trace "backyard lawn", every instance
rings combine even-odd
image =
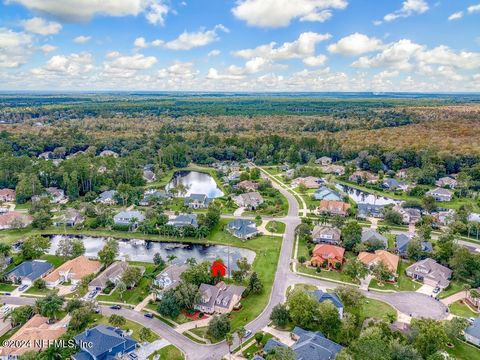
[[[184,355],[182,353],[178,348],[173,345],[168,345],[150,355],[147,360],[153,360],[158,354],[159,358],[159,360],[182,360],[184,359]]]
[[[404,291],[415,291],[422,286],[421,284],[412,280],[412,279],[405,274],[405,270],[410,264],[404,261],[400,261],[397,271],[399,275],[395,284],[387,283],[383,284],[383,286],[379,285],[376,279],[372,279],[370,283],[370,288],[385,290]]]
[[[480,360],[480,349],[474,346],[464,342],[459,342],[459,343],[454,346],[456,347],[451,348],[447,348],[447,352],[458,360]]]
[[[478,313],[471,310],[467,305],[462,302],[464,301],[459,300],[449,305],[449,311],[454,315],[465,317],[478,317],[479,315]]]
[[[363,323],[364,320],[368,318],[373,318],[382,319],[387,321],[391,319],[396,319],[397,313],[395,309],[388,304],[378,300],[372,299],[367,298],[361,309],[359,313],[360,320],[359,323]]]
[[[212,344],[214,344],[222,341],[224,339],[217,339],[213,338],[207,334],[208,327],[204,326],[206,327],[198,327],[190,330],[190,332],[198,336],[199,337],[204,339]],[[236,329],[233,327],[232,327],[232,328]]]
[[[446,287],[443,291],[442,290],[438,296],[438,298],[442,299],[450,296],[464,290],[464,284],[455,280],[452,280],[447,288]]]

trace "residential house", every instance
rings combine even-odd
[[[119,154],[113,151],[109,150],[104,150],[98,155],[101,157],[111,157],[118,158],[119,156]]]
[[[127,226],[135,229],[139,224],[145,220],[145,217],[143,213],[139,211],[133,210],[130,211],[126,210],[118,213],[113,217],[114,224],[120,226]]]
[[[316,213],[319,214],[325,213],[334,216],[334,215],[343,216],[343,217],[347,216],[348,212],[347,212],[351,205],[347,203],[342,201],[328,200],[321,200],[319,205],[316,210]]]
[[[449,280],[452,274],[452,270],[438,263],[434,260],[430,258],[426,258],[415,263],[410,266],[406,269],[406,275],[418,281],[420,281],[427,285],[444,289],[448,286],[450,282]]]
[[[55,157],[54,153],[51,151],[45,151],[47,152],[43,152],[38,155],[37,158],[43,158],[45,160],[49,160]]]
[[[101,360],[120,359],[125,355],[135,350],[137,344],[135,340],[126,334],[120,329],[105,325],[97,325],[96,327],[88,329],[73,338],[81,350],[72,356],[72,360]]]
[[[277,347],[287,347],[287,345],[272,337],[267,341],[263,347],[263,352],[265,355]],[[264,359],[263,357],[260,359]]]
[[[306,176],[308,177],[299,177],[293,180],[292,182],[292,186],[298,186],[302,185],[309,189],[318,189],[324,181],[320,178],[311,176]]]
[[[293,169],[288,169],[288,171],[287,169],[283,175],[284,177],[288,179],[292,179],[295,175],[295,170]]]
[[[363,203],[359,203],[358,205],[357,203],[357,217],[362,219],[366,219],[370,217],[377,218],[383,218],[384,216],[383,210],[385,206],[386,205],[380,205]]]
[[[242,219],[236,219],[231,221],[226,225],[226,229],[234,236],[243,240],[249,239],[259,234],[259,232],[254,221],[250,220]]]
[[[57,226],[65,226],[72,227],[77,225],[83,223],[84,219],[84,218],[78,210],[71,208],[66,210],[64,214],[63,214],[54,221],[54,225]]]
[[[439,179],[434,183],[439,187],[448,187],[452,189],[454,189],[457,185],[458,184],[457,180],[451,177],[443,177]]]
[[[437,225],[443,225],[441,226],[448,225],[452,223],[453,223],[455,212],[453,209],[443,210],[437,211],[431,214],[434,218]]]
[[[370,172],[366,171],[356,171],[349,177],[349,181],[356,182],[360,182],[373,183],[377,181],[378,177]]]
[[[390,190],[395,190],[399,189],[404,191],[408,188],[406,184],[397,180],[393,178],[385,178],[382,183],[382,187],[385,189]]]
[[[401,169],[396,172],[395,176],[401,179],[406,179],[408,174],[408,169]]]
[[[386,248],[388,247],[388,242],[387,238],[382,235],[375,230],[370,228],[366,229],[365,228],[362,232],[361,242],[367,244],[367,245],[371,245],[379,243],[383,244],[383,247]]]
[[[338,176],[345,174],[345,170],[344,166],[333,164],[332,165],[322,166],[321,171],[327,174],[334,174]]]
[[[128,263],[125,261],[117,261],[112,264],[108,267],[88,284],[89,291],[96,290],[102,290],[107,287],[108,282],[112,282],[116,285],[121,278],[128,267]]]
[[[480,317],[479,319],[478,317],[474,319],[473,323],[468,326],[464,331],[464,336],[466,341],[471,343],[477,346],[480,346]]]
[[[402,219],[403,223],[408,224],[416,224],[421,218],[421,213],[419,209],[413,208],[401,208],[401,207],[397,209],[400,214],[402,215]],[[396,210],[395,207],[394,210]]]
[[[32,223],[32,217],[26,214],[15,211],[8,211],[0,213],[0,230],[8,229],[21,228],[26,227]]]
[[[46,193],[50,200],[50,203],[55,204],[63,204],[67,202],[68,202],[68,198],[66,195],[64,190],[59,188],[54,187],[50,187],[45,189]]]
[[[15,333],[10,337],[8,345],[0,347],[0,360],[15,360],[19,359],[27,352],[39,352],[47,348],[50,344],[61,336],[67,332],[67,324],[66,320],[62,320],[56,323],[50,324],[48,318],[36,315],[30,319]]]
[[[317,300],[320,304],[326,301],[330,301],[334,305],[337,310],[339,314],[339,318],[343,320],[343,316],[344,306],[342,302],[338,296],[335,293],[325,292],[321,290],[314,290],[312,294]]]
[[[198,227],[197,216],[196,214],[181,214],[177,216],[170,219],[167,223],[167,225],[170,225],[179,228],[190,226],[196,228]]]
[[[15,202],[16,198],[16,191],[11,189],[5,188],[4,189],[0,189],[0,202]]]
[[[466,299],[470,305],[476,308],[477,310],[480,309],[480,297],[476,295],[480,295],[480,288],[476,288],[468,291],[467,290],[467,295]]]
[[[77,284],[86,276],[92,274],[96,274],[100,270],[102,266],[100,262],[95,260],[91,260],[83,255],[71,260],[69,260],[61,265],[53,271],[47,275],[44,279],[47,286],[51,288],[56,286],[64,282],[69,282],[69,281],[73,284]]]
[[[323,166],[327,166],[332,164],[332,158],[325,156],[316,159],[315,163]]]
[[[155,203],[160,203],[168,199],[169,199],[169,195],[163,190],[149,189],[144,192],[143,197],[139,202],[140,207],[141,206],[149,206]]]
[[[328,268],[336,268],[342,264],[343,264],[344,258],[345,249],[341,247],[329,244],[317,244],[314,248],[310,262],[311,266],[317,267],[326,264]]]
[[[254,191],[258,190],[259,184],[256,182],[255,182],[248,180],[244,180],[237,184],[236,187],[239,189],[241,189],[254,192]]]
[[[400,234],[396,235],[396,250],[399,255],[406,258],[407,254],[408,247],[414,236],[411,234]],[[421,248],[424,253],[429,253],[433,252],[433,248],[431,243],[427,242],[420,242],[420,244]]]
[[[391,274],[395,276],[397,273],[398,264],[400,259],[397,255],[389,253],[388,251],[382,250],[377,250],[373,253],[367,252],[360,252],[358,256],[358,260],[365,264],[369,269],[381,262],[387,267]]]
[[[240,180],[241,175],[240,171],[231,171],[227,176],[223,177],[223,181],[226,183],[228,183],[235,182]]]
[[[470,213],[468,216],[467,220],[470,222],[480,222],[480,214],[478,213]]]
[[[156,177],[155,173],[151,170],[148,169],[143,171],[143,179],[148,183],[155,181]]]
[[[44,276],[50,272],[54,267],[52,264],[44,260],[28,260],[30,261],[25,261],[10,271],[5,275],[7,280],[16,283],[21,283],[24,285],[32,285],[35,280]]]
[[[154,280],[154,285],[158,287],[163,291],[173,288],[180,284],[181,280],[181,274],[188,269],[188,265],[178,265],[172,264],[162,271],[162,272],[158,274]]]
[[[211,314],[214,313],[228,313],[232,311],[234,307],[238,304],[245,289],[245,287],[234,285],[227,285],[222,281],[214,286],[209,284],[201,284],[199,288],[201,295],[199,302],[194,305],[195,309],[202,312]]]
[[[117,195],[117,191],[115,190],[109,190],[101,193],[97,199],[96,198],[95,202],[100,203],[106,205],[113,205],[117,204],[116,195]]]
[[[313,196],[316,200],[326,200],[341,201],[343,197],[342,198],[341,194],[333,190],[332,190],[325,186],[323,186],[318,189],[315,192]]]
[[[447,202],[452,200],[453,194],[452,192],[447,189],[441,188],[436,188],[427,192],[426,195],[429,196],[433,197],[436,201],[441,202]]]
[[[247,193],[241,194],[237,196],[233,197],[234,202],[238,205],[237,206],[246,208],[250,210],[254,210],[260,205],[264,202],[264,200],[260,193],[256,192],[249,192]]]
[[[200,209],[207,208],[210,203],[213,199],[207,197],[207,195],[203,194],[190,194],[189,196],[185,197],[184,202],[184,206],[193,209]]]
[[[317,331],[317,332],[308,331],[298,327],[295,327],[291,334],[292,339],[296,340],[295,344],[292,346],[292,350],[296,353],[297,360],[331,360],[335,359],[337,355],[343,348],[342,346],[328,339],[321,333]]]
[[[337,227],[323,226],[318,225],[313,228],[312,234],[312,241],[315,243],[324,243],[336,245],[340,244],[341,240],[341,232]]]

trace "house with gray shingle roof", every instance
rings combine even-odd
[[[254,221],[250,220],[242,219],[236,219],[231,221],[226,225],[226,229],[233,235],[243,240],[249,239],[259,234],[259,232]]]
[[[313,297],[320,303],[322,303],[326,301],[329,301],[333,303],[339,314],[339,318],[343,320],[343,314],[344,306],[342,302],[338,296],[334,293],[331,293],[325,292],[321,290],[316,290],[312,292]]]
[[[29,261],[25,261],[6,274],[6,278],[10,281],[16,283],[20,282],[26,285],[31,285],[35,280],[44,276],[50,272],[55,267],[50,263],[43,260],[31,260]]]
[[[475,318],[475,319],[471,325],[467,327],[464,331],[464,334],[465,340],[477,346],[480,346],[480,318]]]
[[[81,349],[81,351],[72,356],[72,359],[77,360],[107,360],[119,358],[123,355],[130,353],[136,348],[136,341],[129,336],[125,335],[121,329],[105,325],[97,325],[96,327],[89,329],[74,337],[74,340]]]
[[[328,200],[341,201],[343,198],[340,193],[336,192],[337,191],[332,190],[325,186],[323,186],[318,189],[315,192],[313,196],[316,200]]]
[[[184,202],[184,206],[193,209],[200,209],[207,208],[210,203],[213,199],[207,197],[207,195],[203,194],[190,194],[189,196],[185,197]]]
[[[241,194],[235,197],[233,197],[234,202],[240,207],[244,207],[248,209],[255,210],[258,206],[264,202],[264,200],[260,193],[256,192],[249,192],[247,193]]]
[[[414,237],[410,234],[400,234],[396,235],[396,248],[397,252],[400,256],[405,257],[407,254],[408,247],[413,238]],[[433,252],[433,248],[431,243],[427,242],[420,242],[420,244],[422,251],[426,253],[430,253]]]
[[[362,203],[360,203],[356,205],[358,210],[357,213],[357,217],[363,219],[365,219],[369,217],[379,218],[383,218],[384,217],[383,210],[385,206],[386,205],[378,205]]]
[[[143,213],[139,211],[134,210],[130,211],[126,210],[127,211],[122,211],[116,214],[113,219],[115,224],[115,225],[124,226],[128,226],[133,228],[137,227],[139,223],[143,222],[145,219],[145,217]]]
[[[117,261],[112,264],[108,267],[100,274],[89,283],[88,287],[90,291],[95,290],[100,290],[104,289],[109,281],[115,284],[120,280],[123,274],[128,267],[128,263],[125,261]]]
[[[171,219],[167,222],[167,225],[170,225],[175,227],[180,228],[188,226],[192,226],[196,228],[198,227],[197,216],[196,214],[181,214]]]
[[[117,191],[115,190],[109,190],[101,193],[97,199],[96,198],[95,202],[107,205],[114,205],[117,203],[116,198]]]
[[[454,188],[458,185],[457,180],[451,177],[442,177],[435,182],[436,185],[440,187],[445,187],[447,186],[453,189]]]
[[[368,229],[363,230],[361,240],[362,243],[371,244],[378,243],[376,242],[383,243],[383,247],[386,248],[388,247],[388,243],[387,238],[382,235],[373,229],[370,228]]]
[[[406,275],[418,281],[421,281],[425,284],[435,287],[439,287],[443,289],[449,285],[450,279],[453,272],[452,270],[438,263],[434,260],[430,258],[426,258],[413,264],[406,269]]]
[[[296,343],[292,346],[292,350],[296,353],[296,360],[332,360],[336,358],[336,356],[343,348],[342,346],[328,339],[321,333],[317,331],[317,332],[308,331],[296,326],[292,332],[292,338],[296,339]]]
[[[437,188],[431,190],[426,193],[427,196],[429,196],[433,197],[436,201],[441,202],[447,202],[452,200],[453,194],[452,192],[446,189],[442,188]]]
[[[221,314],[230,312],[239,302],[245,289],[243,286],[231,285],[227,285],[222,281],[214,286],[209,284],[201,284],[199,288],[201,296],[199,301],[193,306],[196,310],[212,314],[213,313],[221,313]]]
[[[312,232],[312,241],[315,243],[324,243],[336,245],[340,244],[341,240],[341,233],[339,229],[334,227],[316,225]]]

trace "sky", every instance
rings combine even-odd
[[[0,90],[74,90],[78,91],[123,90],[167,91],[276,91],[475,92],[480,92],[480,0],[0,0]]]

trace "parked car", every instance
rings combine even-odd
[[[433,293],[435,294],[439,293],[440,289],[441,288],[437,287],[435,289],[434,287]]]
[[[144,316],[151,319],[155,316],[151,313],[145,313]]]
[[[245,338],[249,337],[252,333],[252,331],[247,329],[245,333]]]
[[[474,317],[470,317],[467,319],[470,323],[474,324],[472,323],[476,320],[475,319]]]
[[[121,306],[119,305],[113,305],[109,308],[115,310],[120,310],[121,308]]]
[[[71,290],[72,292],[76,290],[78,287],[78,286],[76,283],[74,286],[73,284],[70,288],[70,292]]]
[[[92,299],[96,296],[97,292],[95,289],[94,291],[93,291],[88,294],[88,298],[91,299]]]
[[[18,288],[18,291],[22,292],[23,291],[28,288],[28,285],[24,285],[26,284],[23,285]]]
[[[134,360],[138,359],[138,355],[135,353],[131,352],[129,355],[130,358]]]

